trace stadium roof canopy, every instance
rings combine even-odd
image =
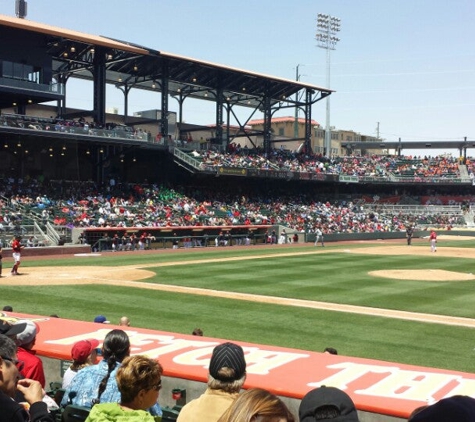
[[[4,15],[0,15],[0,25],[22,31],[27,31],[43,36],[44,41],[53,60],[53,75],[79,78],[94,81],[93,70],[94,61],[97,54],[104,54],[106,83],[125,89],[133,88],[151,91],[160,91],[162,78],[168,77],[168,94],[172,96],[183,96],[205,100],[216,101],[214,97],[217,90],[221,90],[226,102],[233,105],[237,104],[246,107],[260,107],[264,95],[270,98],[272,104],[284,101],[293,101],[293,96],[301,91],[312,92],[313,97],[310,102],[314,103],[330,94],[332,90],[301,82],[276,77],[173,54],[124,41],[113,39],[103,36],[96,36]]]

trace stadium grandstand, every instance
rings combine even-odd
[[[160,51],[130,42],[77,32],[11,17],[0,15],[0,35],[9,42],[0,44],[0,248],[9,249],[13,238],[20,236],[25,256],[73,253],[89,257],[104,254],[104,259],[134,258],[127,251],[182,248],[186,249],[222,247],[223,262],[234,261],[225,255],[231,246],[249,246],[253,254],[256,245],[310,243],[355,240],[405,239],[409,226],[414,237],[427,237],[431,230],[462,235],[475,226],[475,162],[466,152],[475,146],[475,140],[435,142],[404,141],[386,142],[368,137],[356,141],[341,140],[326,152],[318,139],[322,130],[315,119],[315,106],[334,92],[330,89]],[[295,408],[322,367],[331,369],[323,378],[335,383],[336,365],[360,372],[367,382],[382,383],[384,373],[398,383],[385,386],[390,400],[373,392],[361,394],[358,410],[365,415],[361,422],[405,420],[414,406],[408,385],[421,381],[432,389],[436,380],[418,368],[385,362],[378,368],[375,361],[306,351],[300,342],[296,350],[246,343],[251,356],[247,388],[272,386],[284,379],[287,387],[277,389]],[[153,328],[133,327],[134,350],[166,361],[165,391],[163,403],[180,408],[164,408],[163,422],[174,422],[186,399],[194,398],[206,380],[202,373],[215,338],[156,331],[163,318],[179,314],[171,295],[166,315],[159,306],[136,305],[156,318]],[[50,318],[33,315],[38,309],[12,315],[16,318],[38,318],[42,338],[36,345],[52,373],[59,379],[58,359],[68,363],[71,341],[107,332],[107,326],[52,314]],[[90,111],[68,107],[67,83],[74,78],[89,82],[94,106]],[[213,102],[216,110],[207,127],[182,121],[188,99]],[[128,94],[132,89],[155,93],[161,108],[128,114]],[[458,381],[472,386],[473,375],[445,370],[436,376],[445,394]],[[106,107],[106,88],[115,87],[124,93],[124,114],[109,113]],[[363,302],[368,311],[359,322],[372,342],[369,317],[392,291],[382,294],[378,287],[377,305]],[[121,269],[110,266],[100,273],[101,288],[112,290]],[[154,273],[157,283],[139,277],[126,281],[134,288],[169,282],[159,269]],[[262,385],[262,380],[273,360],[289,367]],[[385,329],[396,338],[420,335],[400,327]],[[274,113],[298,109],[304,118],[276,118]],[[337,255],[330,265],[348,277],[352,269],[342,270]],[[454,150],[454,155],[431,155],[431,149]],[[76,279],[66,271],[57,281],[58,285]],[[175,294],[180,289],[171,284],[159,294]],[[95,295],[115,306],[105,289]],[[279,128],[295,128],[295,136],[283,136]],[[151,270],[158,252],[147,254]],[[235,110],[246,111],[248,118],[240,121]],[[402,409],[394,391],[407,398]],[[443,314],[434,325],[444,324],[449,315]],[[249,325],[236,319],[232,323],[245,329]],[[350,386],[350,392],[363,391],[357,383]],[[318,249],[311,246],[302,255],[312,255]],[[298,287],[304,296],[310,290],[303,284]],[[334,283],[331,294],[344,289]],[[48,267],[43,279],[54,278]],[[428,153],[414,155],[410,151],[422,149]],[[175,349],[171,358],[162,348]],[[16,286],[6,278],[5,289]],[[334,330],[323,318],[321,326]],[[213,319],[218,313],[209,305]],[[352,315],[351,328],[358,324]],[[79,268],[82,275],[89,263]],[[188,362],[192,353],[195,367]],[[174,111],[171,99],[179,104]],[[404,301],[412,294],[405,290]],[[32,270],[30,278],[40,277]],[[451,295],[448,289],[439,296]]]
[[[402,151],[422,147],[417,143],[341,142],[346,154],[330,156],[317,151],[313,129],[317,123],[312,117],[312,106],[333,92],[329,89],[159,51],[124,41],[66,30],[16,18],[0,16],[0,31],[13,42],[1,46],[0,161],[2,170],[1,186],[0,236],[5,246],[16,232],[32,238],[35,245],[78,243],[81,232],[85,232],[88,244],[110,248],[112,243],[101,239],[126,234],[131,227],[140,228],[140,235],[161,239],[155,246],[170,244],[171,228],[179,233],[181,241],[196,237],[196,242],[182,242],[187,245],[203,244],[206,236],[217,237],[223,228],[237,244],[253,230],[253,241],[266,242],[272,230],[287,229],[289,234],[299,234],[299,240],[310,241],[317,228],[327,235],[359,233],[396,233],[405,231],[407,223],[426,231],[429,226],[453,229],[475,225],[472,211],[474,167],[466,152],[472,141],[444,142],[442,146],[456,150],[460,158],[402,155]],[[289,120],[273,118],[274,112],[287,108],[304,110],[304,118],[297,121],[303,129],[303,137],[288,138],[289,144],[299,146],[292,150],[280,147],[282,139],[275,135],[272,125]],[[70,77],[89,81],[94,97],[92,111],[67,108],[66,86]],[[214,123],[207,127],[183,123],[182,114],[188,98],[215,102]],[[161,108],[128,115],[127,94],[132,89],[156,92]],[[105,89],[110,84],[124,92],[125,112],[123,116],[105,113]],[[262,119],[231,124],[229,116],[237,107],[262,114]],[[171,110],[170,99],[178,100],[178,112]],[[427,151],[436,146],[425,142]],[[390,150],[397,151],[395,155],[382,154]]]

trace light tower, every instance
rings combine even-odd
[[[295,109],[294,128],[294,138],[298,138],[299,131],[298,130],[298,114],[299,110],[298,106],[299,96],[297,92],[295,95]],[[298,64],[296,67],[296,81],[299,81],[301,76],[299,72],[299,67],[301,66],[305,66],[302,64]]]
[[[340,19],[326,14],[319,14],[317,16],[317,29],[316,38],[318,47],[323,48],[327,50],[326,61],[327,65],[326,82],[326,88],[330,89],[330,71],[331,67],[330,54],[330,50],[335,50],[335,46],[340,39],[336,35],[340,30]],[[326,99],[326,115],[325,138],[324,146],[325,150],[325,156],[330,157],[331,155],[331,139],[330,116],[330,94]]]
[[[20,18],[24,19],[26,17],[27,13],[27,2],[24,0],[16,0],[15,5],[15,12],[17,17]]]

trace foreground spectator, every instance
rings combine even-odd
[[[42,401],[44,393],[39,382],[29,379],[20,379],[19,371],[17,365],[21,364],[17,359],[17,347],[13,340],[1,334],[0,336],[0,422],[54,422],[54,417],[49,414],[46,403]],[[26,411],[24,406],[13,400],[18,390],[22,394],[29,405],[29,412]]]
[[[330,421],[334,420],[340,422],[359,422],[357,411],[352,399],[344,392],[338,388],[322,386],[308,392],[303,398],[299,407],[299,414],[300,422]]]
[[[68,405],[70,400],[72,404],[91,408],[94,404],[102,402],[120,402],[120,395],[115,378],[118,369],[121,363],[130,354],[130,342],[126,333],[121,330],[112,330],[105,337],[102,350],[103,360],[96,365],[85,368],[76,375],[67,389],[63,398],[62,405]]]
[[[130,353],[130,342],[128,336],[123,330],[116,329],[109,332],[105,337],[102,349],[103,360],[96,365],[89,366],[81,370],[74,378],[65,392],[61,405],[73,404],[91,408],[96,404],[101,403],[117,403],[121,401],[121,395],[117,385],[116,376],[118,370],[122,362]],[[152,414],[160,416],[161,412],[160,406],[156,405],[149,410]]]
[[[187,403],[182,409],[177,419],[177,422],[216,422],[231,405],[238,396],[242,386],[246,378],[246,364],[242,347],[233,343],[228,342],[217,346],[214,348],[210,362],[208,380],[208,388],[200,397]]]
[[[456,395],[456,396],[445,398],[434,404],[426,407],[412,415],[408,420],[410,422],[471,422],[475,421],[475,399],[468,396]]]
[[[39,381],[42,387],[45,388],[45,377],[42,360],[36,355],[36,351],[33,349],[35,345],[38,327],[33,321],[27,320],[19,320],[16,324],[24,325],[24,329],[16,335],[16,340],[18,347],[18,359],[24,362],[24,367],[20,371],[23,377]]]
[[[240,395],[233,403],[229,409],[222,415],[218,422],[272,422],[276,421],[281,422],[294,422],[295,418],[281,399],[263,389],[256,388],[248,390]]]
[[[12,340],[16,340],[16,335],[24,330],[26,326],[26,324],[15,324],[13,325],[9,323],[10,322],[4,320],[0,320],[0,334],[2,334],[12,339]]]
[[[86,367],[87,366],[95,364],[97,359],[97,353],[96,349],[99,345],[99,341],[95,339],[91,339],[87,340],[83,340],[76,342],[73,346],[71,350],[71,357],[73,361],[69,368],[65,372],[63,378],[62,384],[62,388],[64,389],[68,388],[73,378],[77,375],[78,371]]]
[[[120,403],[106,403],[95,405],[92,409],[86,421],[87,422],[96,422],[126,420],[132,422],[155,422],[155,417],[145,410],[156,405],[161,387],[161,377],[163,370],[161,366],[157,360],[148,358],[144,356],[138,355],[124,359],[122,366],[118,369],[116,378],[121,397]]]
[[[111,322],[103,315],[99,315],[94,318],[94,322],[97,323],[105,324],[109,324]]]
[[[130,319],[128,317],[124,316],[120,318],[119,323],[120,326],[126,326],[126,327],[130,326]]]

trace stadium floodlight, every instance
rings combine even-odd
[[[319,47],[327,50],[326,60],[327,59],[326,87],[330,90],[330,50],[335,50],[336,44],[341,40],[336,36],[339,31],[340,33],[341,24],[341,19],[325,14],[317,14],[317,28],[316,39]],[[326,116],[325,139],[324,146],[325,152],[325,156],[330,157],[331,153],[331,138],[330,115],[330,95],[326,97]]]
[[[26,17],[27,13],[27,2],[24,0],[16,0],[15,5],[15,12],[17,17],[22,19]]]
[[[298,138],[298,114],[299,110],[298,105],[299,98],[298,91],[295,95],[295,109],[294,128],[294,138]],[[300,75],[299,70],[300,66],[304,66],[304,64],[297,64],[296,69],[296,81],[300,81],[300,77],[303,75]]]

